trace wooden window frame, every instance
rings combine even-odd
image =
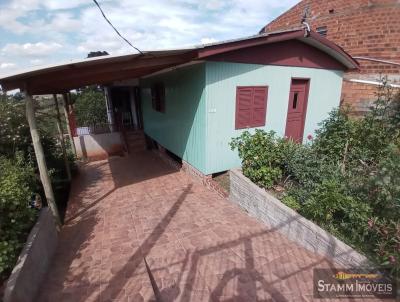
[[[165,88],[164,83],[160,82],[154,83],[151,88],[152,106],[153,110],[157,111],[158,112],[165,113]]]
[[[237,86],[236,89],[236,97],[235,120],[235,130],[254,128],[260,127],[264,127],[266,124],[267,120],[266,120],[268,101],[269,86],[265,85],[261,85],[259,86]],[[249,123],[245,125],[239,123],[239,104],[240,102],[239,93],[241,89],[252,89],[252,96],[250,108],[251,112],[251,117]],[[262,122],[261,122],[254,120],[254,111],[258,108],[254,108],[254,92],[256,88],[260,88],[265,89],[265,93],[264,100],[265,101],[263,109],[263,118]]]

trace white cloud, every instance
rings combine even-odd
[[[217,42],[217,40],[213,38],[210,38],[206,37],[201,39],[201,44],[209,44]]]
[[[7,44],[1,49],[4,55],[22,56],[26,57],[39,56],[43,56],[50,55],[62,47],[63,46],[59,44],[54,42],[47,43],[43,42],[36,43],[31,43],[19,44],[13,43]]]
[[[79,30],[81,26],[81,21],[73,17],[72,14],[63,12],[64,13],[60,13],[54,14],[52,21],[48,24],[47,25],[48,30],[58,32],[70,32],[79,31]]]
[[[30,64],[34,65],[32,66],[42,65],[43,63],[43,59],[32,59],[31,61],[30,59]]]
[[[190,45],[203,44],[255,34],[275,16],[279,10],[283,12],[299,0],[211,0],[207,1],[197,0],[155,0],[151,1],[133,0],[100,0],[99,2],[108,17],[121,33],[136,46],[143,50],[185,47]],[[91,0],[16,0],[6,1],[0,0],[0,37],[3,30],[9,40],[16,36],[19,40],[0,41],[0,57],[3,62],[15,62],[23,68],[44,63],[46,64],[63,60],[84,58],[90,51],[104,50],[112,54],[121,54],[135,51],[120,38],[103,18],[98,9]]]
[[[13,63],[7,62],[2,63],[0,65],[0,69],[8,69],[15,66],[15,64]]]

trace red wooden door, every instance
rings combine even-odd
[[[309,80],[297,79],[292,79],[291,87],[290,89],[288,109],[286,125],[285,136],[292,139],[297,142],[302,142],[303,137],[305,120],[306,116],[308,95],[309,84]]]

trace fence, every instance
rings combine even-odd
[[[99,124],[97,125],[88,126],[82,127],[77,127],[75,132],[76,136],[90,135],[93,134],[101,134],[108,133],[117,132],[119,128],[116,124]]]

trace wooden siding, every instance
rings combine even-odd
[[[195,65],[181,68],[149,78],[141,80],[142,102],[144,125],[144,132],[163,146],[195,167],[203,173],[205,173],[206,124],[205,103],[204,89],[205,85],[205,63]],[[152,109],[151,88],[153,84],[163,82],[165,89],[165,113],[159,112]]]
[[[304,130],[303,143],[308,134],[314,135],[314,131],[318,128],[318,123],[325,119],[333,108],[339,106],[342,81],[342,72],[338,71],[299,67],[267,66],[252,64],[248,64],[217,62],[206,62],[206,69],[207,140],[206,159],[206,174],[219,172],[241,166],[236,151],[231,151],[229,145],[231,138],[239,135],[245,130],[235,130],[235,114],[236,86],[268,86],[268,109],[266,115],[266,125],[259,129],[273,130],[279,135],[283,136],[285,131],[290,86],[292,78],[310,78],[310,87],[307,112]]]
[[[346,70],[346,67],[332,57],[320,50],[316,48],[297,40],[290,40],[277,43],[255,46],[242,50],[238,50],[220,54],[206,58],[210,61],[231,62],[239,63],[268,65],[291,66],[317,68],[325,69]]]

